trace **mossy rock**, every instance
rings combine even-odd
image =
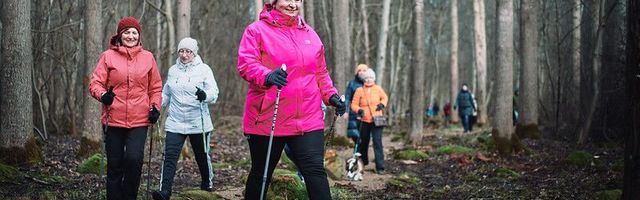
[[[497,168],[495,171],[497,176],[499,177],[506,178],[512,178],[516,179],[520,177],[522,175],[518,172],[507,168]]]
[[[103,154],[97,153],[88,158],[81,163],[78,167],[78,172],[84,174],[101,174],[99,173],[105,174],[106,172],[107,161],[105,157],[104,159]]]
[[[269,187],[269,191],[267,193],[267,199],[272,199],[276,200],[281,199],[308,199],[307,192],[305,186],[297,176],[296,172],[287,170],[280,169],[276,169],[273,174],[271,183]]]
[[[566,161],[574,165],[581,166],[585,166],[590,165],[593,161],[593,155],[590,153],[583,151],[575,151],[571,153],[570,153],[567,158]]]
[[[209,192],[197,189],[192,189],[194,190],[188,190],[172,195],[172,199],[181,200],[220,200],[225,199],[219,195],[218,194],[213,192]]]
[[[436,153],[441,154],[461,154],[472,155],[477,151],[474,149],[462,146],[456,145],[444,145],[446,146],[442,146],[436,149]]]
[[[22,176],[22,174],[16,167],[10,166],[0,162],[0,180],[11,180],[20,176]]]
[[[295,163],[283,152],[282,154],[279,162],[278,165],[284,167],[286,169],[291,170],[295,170],[297,169]]]
[[[610,190],[600,191],[595,193],[595,199],[600,200],[616,200],[621,199],[622,193],[623,193],[622,190],[618,189],[614,189],[616,190]]]
[[[349,147],[353,146],[352,141],[352,140],[345,136],[334,136],[330,142],[329,145],[332,146]]]
[[[427,153],[413,149],[406,149],[401,151],[400,151],[395,154],[395,158],[401,160],[415,160],[415,161],[427,159],[429,156]]]
[[[404,172],[399,175],[388,180],[387,183],[388,186],[402,189],[403,188],[417,188],[422,182],[422,180],[416,175],[412,173],[406,172]]]

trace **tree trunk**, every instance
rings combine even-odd
[[[191,9],[191,0],[178,0],[178,11],[177,26],[177,30],[176,39],[181,40],[186,37],[191,37],[190,33]],[[172,44],[175,45],[177,44]]]
[[[458,28],[458,6],[457,0],[451,0],[451,13],[450,11],[451,19],[451,26],[452,30],[451,39],[451,56],[450,60],[451,68],[450,66],[451,74],[451,94],[450,99],[451,97],[450,103],[453,105],[457,96],[457,93],[459,89],[458,86],[458,41],[459,37]],[[459,118],[457,114],[452,113],[452,121],[457,122]]]
[[[0,155],[0,162],[12,165],[19,165],[23,164],[34,165],[42,161],[42,157],[40,148],[36,142],[33,131],[32,104],[32,70],[33,64],[32,49],[31,12],[31,1],[15,0],[4,0],[1,14],[2,28],[2,38],[1,46],[2,50],[3,66],[0,70],[0,93],[3,94],[0,103],[2,107],[0,115]]]
[[[477,87],[475,88],[477,101],[479,106],[478,111],[479,116],[478,121],[479,124],[484,124],[487,122],[488,114],[487,116],[488,98],[487,85],[486,81],[487,77],[487,53],[486,55],[487,47],[487,40],[485,28],[485,17],[484,0],[473,0],[474,17],[474,21],[475,53],[475,62],[477,74]]]
[[[513,22],[514,15],[513,10],[513,0],[497,0],[497,35],[498,43],[496,51],[497,60],[493,96],[495,103],[495,116],[492,117],[493,133],[495,144],[499,152],[503,155],[511,154],[517,141],[517,137],[513,137],[512,115],[513,103],[512,99],[513,95],[512,91],[513,87],[513,63],[514,59]]]
[[[256,21],[259,20],[260,13],[262,10],[264,4],[262,0],[255,0],[255,19]]]
[[[424,125],[423,120],[424,117],[423,112],[425,105],[424,87],[426,59],[425,51],[424,30],[425,32],[424,17],[424,4],[423,0],[415,0],[415,38],[414,42],[415,46],[414,57],[414,63],[412,67],[412,85],[410,101],[411,107],[411,127],[410,134],[412,145],[418,145],[422,143],[422,134]]]
[[[312,0],[305,0],[304,2],[303,0],[305,11],[304,16],[305,20],[310,26],[315,28],[315,24],[314,5],[314,1]],[[258,1],[262,1],[260,0],[255,0]]]
[[[377,50],[376,69],[376,81],[378,85],[380,85],[385,82],[383,82],[385,70],[386,58],[387,40],[389,28],[389,22],[390,8],[391,0],[383,0],[383,11],[381,17],[381,22],[380,26]]]
[[[334,71],[332,79],[340,94],[345,94],[347,79],[346,75],[348,70],[353,68],[353,64],[351,62],[351,41],[349,23],[350,19],[349,14],[349,1],[335,1],[333,4],[333,19],[332,19],[334,27],[332,31],[334,40],[333,46],[334,50]],[[347,127],[346,119],[340,118],[336,123],[336,134],[345,136]]]
[[[622,200],[628,200],[637,199],[640,195],[640,122],[640,94],[640,56],[640,22],[640,2],[635,0],[628,0],[627,5],[627,12],[628,16],[627,21],[628,28],[627,29],[628,38],[626,52],[627,65],[625,74],[627,82],[626,84],[627,88],[626,92],[629,96],[630,100],[627,106],[629,112],[628,118],[632,128],[627,132],[624,156],[624,172],[623,191]]]
[[[370,53],[369,55],[370,47],[369,45],[370,41],[369,37],[368,20],[368,14],[366,8],[367,1],[365,0],[360,0],[360,11],[362,19],[362,24],[364,41],[364,63],[368,65],[369,65]],[[387,24],[387,28],[388,30],[388,26]],[[385,41],[385,45],[386,47],[386,43]],[[380,73],[380,71],[377,72]]]
[[[538,89],[537,78],[539,67],[538,45],[539,31],[539,5],[537,0],[523,0],[521,3],[522,10],[521,34],[521,59],[522,67],[520,71],[520,84],[519,97],[516,97],[519,102],[517,110],[520,115],[520,120],[516,128],[516,132],[520,138],[528,137],[531,138],[540,138],[540,133],[538,127]]]
[[[589,133],[592,127],[593,118],[600,96],[600,77],[601,65],[603,49],[602,47],[604,27],[605,23],[603,19],[604,17],[604,9],[606,2],[605,0],[596,0],[596,6],[594,14],[595,17],[594,24],[596,28],[595,33],[596,38],[593,56],[592,70],[593,76],[593,97],[591,98],[584,122],[580,128],[577,144],[581,145],[585,143],[589,137]]]
[[[88,90],[88,84],[96,64],[103,49],[102,46],[104,40],[103,39],[102,34],[94,34],[96,33],[100,33],[102,21],[102,0],[96,0],[86,4],[85,19],[86,23],[85,36],[85,46],[86,56],[84,68],[83,87],[84,99],[82,123],[82,137],[78,154],[79,158],[85,158],[93,154],[101,151],[101,142],[103,139],[103,135],[102,126],[100,118],[101,112],[101,103],[92,98]]]
[[[175,57],[171,55],[176,55],[176,53],[175,49],[177,45],[175,37],[176,35],[173,16],[173,7],[172,9],[173,1],[171,0],[165,0],[164,3],[166,5],[165,10],[166,19],[168,36],[168,41],[167,50],[168,54],[166,58],[166,62],[167,66],[169,66],[174,62]],[[168,71],[168,67],[167,68],[166,70]]]
[[[581,33],[582,9],[582,5],[581,0],[574,0],[573,21],[572,49],[572,88],[571,103],[573,112],[573,124],[578,125],[580,121],[582,112],[581,99],[581,61]]]

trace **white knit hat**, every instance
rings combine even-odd
[[[369,78],[372,78],[375,82],[376,77],[375,72],[370,68],[368,68],[365,72],[361,74],[362,75],[358,77],[363,80],[363,81]]]
[[[198,49],[198,44],[196,40],[190,37],[186,37],[179,42],[177,50],[179,51],[181,49],[185,48],[190,50],[195,54],[193,55],[197,55]]]

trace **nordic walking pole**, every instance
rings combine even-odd
[[[159,131],[159,128],[154,128],[157,130],[153,130],[154,126],[155,125],[151,124],[152,131],[151,132],[149,150],[147,168],[147,185],[146,198],[149,199],[150,187],[151,182],[150,181],[151,159],[152,155],[153,143],[153,136],[155,131]],[[159,127],[159,124],[156,125]],[[156,123],[158,123],[157,120]]]
[[[261,190],[260,196],[260,200],[264,200],[264,196],[268,171],[269,162],[271,154],[272,143],[275,129],[277,114],[278,109],[279,105],[280,96],[282,87],[280,86],[279,85],[277,92],[277,93],[274,112],[272,122],[270,134],[266,159],[263,175]],[[286,72],[286,65],[282,63],[282,67],[281,65],[282,70]]]
[[[110,116],[110,105],[107,105],[106,112],[106,119],[105,126],[103,130],[103,138],[102,151],[104,154],[104,155],[99,164],[99,175],[102,180],[103,174],[106,169],[102,169],[102,164],[103,162],[106,158],[106,138]],[[109,89],[109,91],[112,91],[113,90],[113,86],[112,85]],[[98,195],[101,196],[100,192],[98,192]],[[106,187],[106,182],[105,185]],[[105,197],[106,199],[106,194]]]
[[[325,137],[325,150],[326,152],[326,148],[330,143],[332,141],[335,134],[335,125],[338,117],[339,117],[335,111],[334,118],[332,121],[329,132]],[[340,99],[344,104],[345,100],[345,97],[346,96],[342,95],[341,94]]]
[[[200,110],[201,120],[202,138],[203,142],[203,149],[207,156],[211,156],[209,154],[208,148],[207,148],[209,144],[207,144],[206,136],[204,126],[203,107],[205,105],[203,101],[205,100],[199,100],[200,102],[200,107],[199,105]],[[205,86],[205,85],[204,81],[203,84],[203,90]],[[212,186],[214,185],[210,184],[211,187],[214,187]],[[199,90],[201,89],[199,88],[195,87]],[[212,177],[208,177],[211,178],[208,180],[211,180]],[[209,176],[211,173],[212,172],[209,172]],[[210,163],[207,164],[210,165]],[[208,160],[207,162],[209,162]],[[203,91],[204,93],[204,90]]]

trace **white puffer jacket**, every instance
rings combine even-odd
[[[193,62],[186,64],[182,64],[178,58],[173,66],[169,70],[166,82],[162,91],[162,107],[168,106],[168,116],[165,125],[165,131],[183,134],[202,134],[204,122],[204,132],[209,132],[213,130],[213,126],[207,104],[212,104],[217,101],[219,90],[211,69],[206,63],[205,65],[199,55],[196,55]],[[201,89],[207,94],[204,103],[198,102],[196,94],[197,88]]]

